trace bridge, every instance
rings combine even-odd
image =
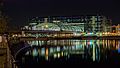
[[[13,56],[14,56],[15,59],[17,55],[17,54],[23,50],[28,48],[29,50],[30,46],[29,48],[30,44],[29,46],[28,42],[32,43],[30,42],[37,42],[38,40],[38,42],[37,46],[38,45],[41,45],[42,43],[43,42],[39,42],[40,41],[45,41],[46,42],[50,40],[69,40],[67,39],[76,40],[90,40],[91,39],[96,40],[100,39],[98,40],[109,39],[109,40],[112,39],[110,40],[115,39],[120,39],[120,36],[95,36],[97,35],[91,36],[84,36],[80,34],[81,35],[74,35],[74,32],[72,31],[38,31],[34,30],[36,31],[18,31],[10,32],[8,33],[12,35],[18,34],[15,36],[8,36],[8,41],[9,47]],[[39,36],[39,34],[48,34],[44,36]]]
[[[13,60],[14,58],[16,65],[19,61],[18,62],[18,58],[21,56],[19,55],[26,54],[24,53],[32,49],[31,45],[30,44],[31,42],[35,42],[37,41],[41,48],[42,42],[38,42],[41,41],[45,41],[45,43],[51,40],[69,40],[67,39],[72,40],[89,40],[91,39],[96,40],[100,39],[98,40],[107,39],[112,39],[110,40],[114,39],[118,39],[119,41],[120,37],[120,36],[95,36],[97,35],[91,36],[84,36],[81,34],[80,33],[80,32],[76,32],[76,33],[78,33],[80,34],[78,35],[74,34],[75,32],[74,32],[72,31],[9,31],[11,32],[6,32],[7,40],[8,42],[7,43],[9,47],[11,53],[13,57]],[[6,52],[5,51],[4,49],[0,49],[1,50],[3,51],[0,51],[0,55],[2,55]],[[45,34],[42,36],[40,35]],[[62,45],[57,45],[60,46]]]
[[[112,39],[110,40],[115,39],[120,39],[120,36],[74,36],[72,32],[64,32],[52,31],[54,32],[48,31],[32,31],[34,32],[30,31],[26,31],[25,33],[30,33],[34,34],[38,33],[42,34],[40,33],[44,34],[48,33],[46,34],[57,34],[57,36],[52,36],[38,37],[34,37],[30,36],[32,37],[25,36],[17,37],[19,36],[14,37],[10,37],[10,39],[8,41],[9,47],[11,51],[13,56],[14,56],[15,59],[17,55],[17,54],[22,52],[22,50],[25,51],[23,50],[28,48],[29,50],[30,46],[28,43],[28,42],[37,41],[39,42],[38,45],[41,45],[39,41],[45,41],[46,42],[50,40],[69,40],[67,39],[76,40],[89,40],[93,39],[94,40],[99,40],[97,39],[101,40],[106,39]],[[62,34],[66,34],[63,36],[59,36]],[[67,35],[70,34],[69,36]]]

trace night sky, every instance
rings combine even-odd
[[[112,18],[113,24],[117,24],[120,23],[120,2],[117,0],[6,0],[5,3],[4,8],[5,6],[5,14],[9,16],[11,23],[11,24],[18,25],[18,23],[21,25],[26,25],[28,20],[28,18],[30,18],[38,16],[38,17],[45,16],[56,16],[73,15],[92,15],[99,14],[104,15],[110,18],[111,20]]]

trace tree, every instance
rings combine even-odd
[[[0,33],[4,33],[6,31],[7,27],[7,18],[4,16],[0,15]]]
[[[7,27],[7,18],[3,13],[3,0],[0,0],[0,33],[4,33],[6,31]]]

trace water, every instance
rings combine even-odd
[[[120,40],[51,40],[47,41],[28,41],[29,45],[30,43],[31,48],[26,52],[17,58],[17,59],[19,62],[19,64],[17,65],[24,66],[30,66],[46,64],[82,64],[99,63],[97,64],[102,63],[110,63],[119,64],[120,62]]]

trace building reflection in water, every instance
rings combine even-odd
[[[113,58],[114,59],[113,55],[114,56],[116,56],[112,53],[120,53],[120,41],[118,40],[50,40],[48,41],[29,41],[27,42],[31,45],[32,49],[26,52],[25,55],[24,55],[21,57],[25,59],[22,59],[23,64],[24,63],[28,61],[33,61],[33,60],[37,62],[37,63],[41,62],[44,63],[41,61],[48,61],[50,62],[61,59],[63,59],[59,61],[67,61],[72,59],[73,62],[75,58],[76,60],[74,61],[78,62],[81,61],[94,62],[98,62],[109,61],[109,58],[110,60],[112,56]]]

